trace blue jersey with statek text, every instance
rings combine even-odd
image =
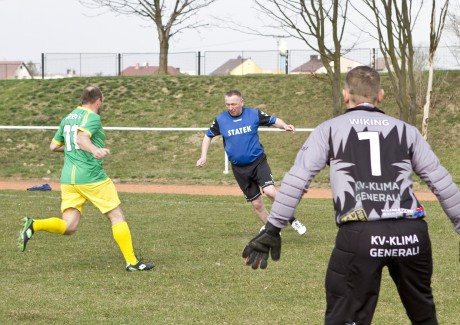
[[[276,120],[276,116],[271,116],[260,110],[255,108],[251,108],[243,107],[242,114],[238,116],[232,116],[229,112],[225,111],[216,117],[210,128],[206,131],[206,136],[212,138],[219,135],[223,135],[224,148],[231,163],[235,165],[246,165],[253,162],[265,152],[259,140],[258,131],[259,126],[270,126],[274,124]]]

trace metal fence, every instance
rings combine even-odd
[[[246,65],[242,64],[237,74],[293,74],[296,69],[309,61],[312,57],[317,56],[316,52],[309,50],[293,50],[282,53],[278,50],[266,51],[219,51],[168,53],[168,65],[178,69],[182,73],[192,75],[203,75],[230,74],[229,69],[225,70],[225,66],[238,61],[245,62],[248,58],[253,63]],[[159,65],[159,53],[42,53],[40,62],[36,62],[34,70],[38,72],[34,77],[43,79],[52,78],[79,77],[88,76],[123,76],[129,67],[155,67]],[[439,47],[436,54],[435,63],[435,70],[460,70],[460,48],[454,47]],[[343,57],[364,65],[372,65],[382,61],[383,57],[379,49],[369,48],[345,50]],[[416,50],[416,61],[421,69],[427,69],[428,48],[419,46]]]

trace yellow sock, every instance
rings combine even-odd
[[[66,222],[63,220],[59,218],[53,217],[54,218],[42,219],[34,219],[33,228],[35,232],[38,231],[44,231],[52,233],[61,234],[61,235],[65,233],[66,229]]]
[[[135,255],[132,243],[132,239],[130,231],[128,224],[124,221],[116,224],[112,226],[113,236],[119,247],[125,259],[127,264],[135,265],[138,261]]]

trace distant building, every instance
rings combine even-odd
[[[243,58],[239,56],[235,59],[231,59],[226,62],[211,73],[209,75],[239,75],[256,74],[265,73],[251,58]]]
[[[298,67],[291,71],[292,74],[298,74],[313,73],[317,73],[317,70],[323,67],[323,63],[322,62],[318,57],[318,55],[310,55],[310,60]]]
[[[146,64],[143,65],[137,64],[134,66],[130,66],[126,68],[122,71],[122,75],[125,76],[140,76],[155,75],[159,74],[159,67],[157,66],[149,66],[147,62]],[[173,75],[180,75],[181,73],[179,68],[171,67],[173,66],[168,66],[167,69],[168,74]]]
[[[376,71],[383,72],[388,72],[387,66],[386,66],[384,57],[380,57],[375,60],[375,62],[370,62],[369,66],[374,68]],[[388,59],[389,63],[390,70],[393,71],[393,66],[390,59]],[[401,59],[398,59],[397,61],[400,66],[402,65]]]
[[[76,70],[72,69],[66,69],[66,73],[65,74],[61,73],[49,73],[44,75],[43,78],[44,79],[59,79],[77,77],[82,75],[77,75]]]
[[[33,77],[31,72],[23,61],[0,61],[0,80],[19,79],[32,79]]]
[[[298,67],[291,71],[292,74],[306,74],[310,73],[323,74],[328,73],[322,62],[317,55],[310,55],[310,60]],[[341,73],[346,73],[352,69],[358,66],[362,66],[363,64],[359,62],[349,59],[345,57],[340,58]],[[331,66],[333,66],[333,62],[331,62]]]

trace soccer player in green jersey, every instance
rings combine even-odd
[[[121,251],[126,261],[126,271],[141,271],[154,269],[154,265],[145,263],[137,259],[134,252],[130,230],[126,221],[115,186],[103,169],[103,159],[110,154],[110,150],[104,146],[105,136],[99,113],[103,103],[103,95],[98,87],[90,86],[81,93],[81,105],[61,120],[60,126],[50,144],[50,150],[54,152],[64,152],[64,164],[61,175],[61,204],[62,218],[34,219],[28,217],[24,218],[24,225],[21,231],[18,245],[21,252],[25,250],[27,243],[35,232],[43,231],[65,235],[70,235],[76,232],[83,211],[83,207],[87,200],[91,202],[111,221],[113,236]]]

